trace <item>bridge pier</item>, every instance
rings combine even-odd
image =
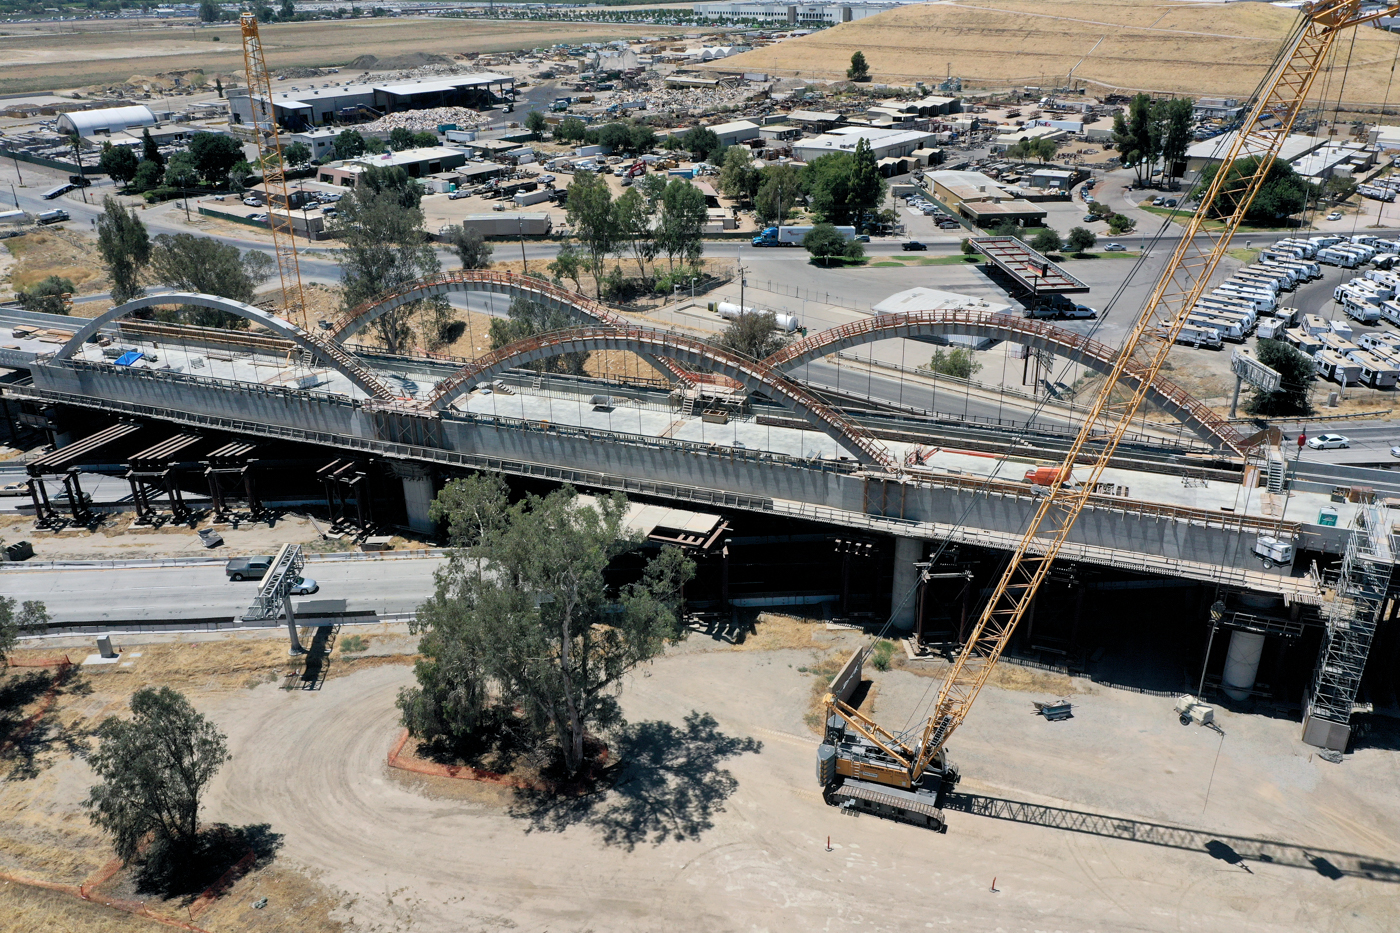
[[[923,559],[923,543],[921,539],[900,536],[895,538],[895,548],[891,597],[891,610],[894,632],[902,636],[911,633],[914,629],[919,601],[912,591],[918,580],[920,572],[915,563]]]
[[[408,525],[413,531],[423,533],[432,533],[436,526],[429,512],[435,496],[431,467],[410,461],[390,460],[394,472],[402,481]]]

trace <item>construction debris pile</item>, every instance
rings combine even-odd
[[[730,109],[741,107],[757,96],[765,96],[765,89],[751,84],[741,84],[736,87],[688,88],[666,88],[662,77],[651,71],[635,78],[636,89],[620,89],[617,96],[632,100],[644,101],[648,112],[702,115],[715,114]]]
[[[440,125],[454,124],[460,129],[469,129],[484,125],[487,121],[488,116],[471,109],[459,107],[444,107],[422,110],[391,113],[358,128],[362,133],[387,134],[398,128],[405,128],[412,132],[436,132]]]

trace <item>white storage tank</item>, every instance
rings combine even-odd
[[[788,333],[795,331],[800,327],[800,323],[796,317],[789,314],[772,312],[765,309],[743,306],[729,302],[712,302],[708,304],[708,309],[727,320],[735,320],[745,315],[752,314],[772,314],[779,330]]]

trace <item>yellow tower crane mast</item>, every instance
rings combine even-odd
[[[282,291],[283,315],[306,331],[306,311],[295,238],[291,220],[291,203],[286,183],[284,157],[274,108],[270,78],[266,65],[256,17],[253,13],[241,13],[240,23],[249,101],[253,116],[253,130],[258,152],[258,165],[267,195],[267,210]]]
[[[958,781],[958,770],[947,762],[946,743],[967,715],[1021,620],[1153,383],[1194,304],[1202,294],[1300,114],[1337,36],[1345,30],[1400,10],[1400,4],[1362,14],[1362,0],[1323,0],[1304,7],[1193,216],[1188,220],[1164,272],[1123,343],[1121,353],[1065,455],[1059,476],[1067,479],[1087,448],[1096,452],[1081,483],[1056,483],[1044,494],[960,654],[942,682],[931,715],[918,733],[893,734],[837,697],[828,694],[826,735],[818,754],[818,777],[828,803],[943,830],[942,797]],[[1121,382],[1131,359],[1141,367],[1137,382]],[[1205,222],[1214,214],[1220,224],[1212,229]]]

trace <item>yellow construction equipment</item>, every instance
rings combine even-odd
[[[249,101],[253,116],[253,132],[258,151],[258,165],[267,195],[267,209],[282,290],[282,315],[306,330],[306,312],[291,212],[292,207],[286,183],[284,158],[274,108],[269,74],[266,65],[256,17],[253,13],[242,13],[240,20]]]
[[[1163,274],[1125,340],[1117,362],[1066,453],[1060,476],[1081,469],[1082,482],[1051,484],[1047,489],[961,652],[942,683],[931,714],[918,732],[894,735],[834,695],[826,696],[827,721],[824,741],[818,752],[818,778],[829,803],[943,831],[942,798],[959,780],[958,770],[947,762],[946,744],[968,713],[1036,593],[1154,381],[1196,300],[1201,296],[1298,117],[1335,38],[1344,30],[1400,10],[1400,6],[1361,14],[1362,0],[1323,0],[1304,9],[1256,97],[1244,123],[1185,228]],[[1119,384],[1126,365],[1135,356],[1143,374],[1135,384]],[[1216,208],[1225,210],[1220,227],[1208,229],[1206,221]],[[1079,464],[1087,446],[1094,457],[1086,470]]]

